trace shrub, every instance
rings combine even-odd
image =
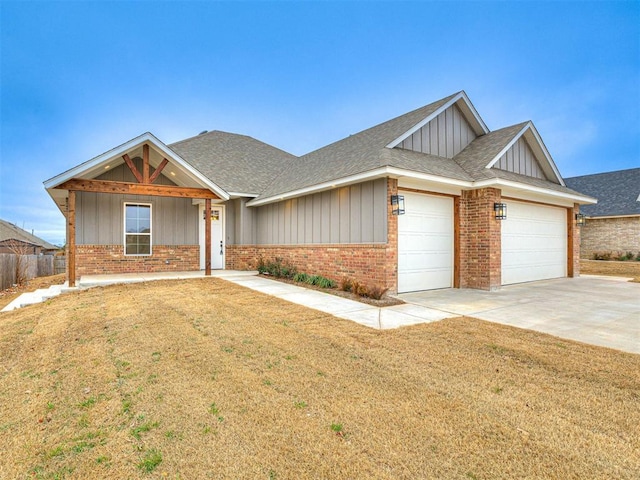
[[[305,273],[298,273],[293,276],[293,280],[296,282],[303,283],[309,283],[309,275],[308,275]]]
[[[292,279],[297,273],[296,267],[291,264],[284,262],[282,258],[276,257],[274,261],[266,261],[262,258],[259,259],[258,268],[259,273],[266,274],[279,278],[283,278]]]
[[[343,291],[347,292],[351,292],[353,288],[353,284],[354,284],[353,280],[347,277],[343,277],[340,283],[340,289]]]
[[[368,289],[368,297],[376,300],[380,300],[389,289],[388,287],[377,286],[373,286]]]

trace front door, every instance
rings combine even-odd
[[[211,216],[210,220],[211,224],[211,269],[224,269],[224,206],[214,204],[211,208]],[[205,234],[204,205],[200,205],[200,226],[199,230],[200,244],[200,269],[205,270]]]

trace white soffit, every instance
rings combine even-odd
[[[475,126],[473,121],[469,123],[477,135],[489,133],[489,129],[484,122],[475,108],[471,103],[465,92],[461,91],[446,103],[406,132],[388,144],[386,148],[394,148],[404,140],[428,123],[454,104],[458,104],[458,106],[467,120],[471,117],[475,120]]]

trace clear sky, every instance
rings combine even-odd
[[[640,2],[201,2],[189,1],[47,2],[1,0],[0,5],[1,72],[0,216],[53,243],[64,244],[64,219],[44,189],[41,182],[149,130],[166,144],[212,129],[249,135],[290,152],[299,155],[463,89],[491,130],[532,119],[564,177],[640,167]]]

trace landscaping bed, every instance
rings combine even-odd
[[[594,260],[580,259],[580,273],[587,275],[597,275],[612,276],[627,277],[631,278],[633,282],[640,282],[640,262],[631,260],[626,261]]]

